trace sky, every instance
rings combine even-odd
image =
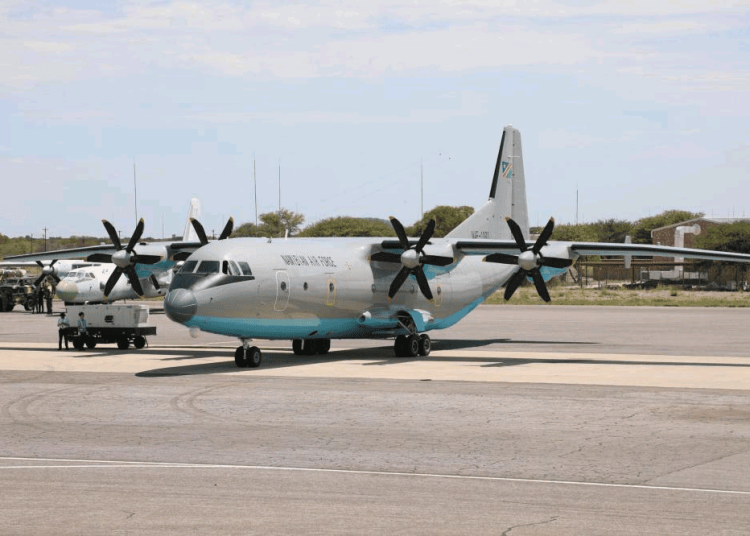
[[[420,0],[272,2],[190,1],[0,1],[0,233],[11,236],[106,235],[100,219],[108,219],[128,237],[138,217],[146,219],[146,237],[182,235],[190,197],[200,198],[204,228],[218,234],[231,214],[237,224],[254,221],[261,214],[283,207],[304,214],[306,225],[331,216],[397,217],[407,226],[436,205],[481,206],[487,199],[503,126],[513,124],[522,134],[530,223],[543,225],[550,216],[563,223],[613,218],[633,220],[677,208],[719,217],[750,215],[750,1],[653,0],[556,2]]]

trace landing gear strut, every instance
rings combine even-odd
[[[250,346],[246,340],[243,340],[243,345],[238,347],[235,352],[235,362],[238,368],[256,368],[262,363],[262,353],[260,349],[254,346]]]

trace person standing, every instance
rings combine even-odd
[[[36,295],[36,313],[43,313],[43,309],[44,305],[43,300],[43,292],[41,287],[37,290]]]
[[[62,312],[58,320],[57,324],[59,336],[58,345],[58,350],[62,350],[62,344],[63,338],[65,342],[66,350],[70,349],[69,348],[68,343],[68,331],[70,327],[70,322],[66,317],[66,313]]]
[[[52,314],[52,294],[51,290],[49,286],[45,287],[45,298],[47,309],[47,314],[50,315]]]
[[[79,316],[77,323],[78,334],[82,341],[85,346],[87,339],[87,324],[85,318],[84,311],[80,311],[78,316]]]

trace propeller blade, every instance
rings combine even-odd
[[[513,255],[509,255],[501,253],[494,253],[496,254],[491,254],[484,258],[485,262],[499,263],[503,264],[518,265],[518,257]]]
[[[157,291],[160,290],[160,286],[154,274],[153,273],[150,277],[151,282],[154,287]]]
[[[59,260],[57,259],[53,259],[50,264],[49,266],[51,267],[55,265],[54,264]]]
[[[422,255],[419,260],[421,264],[439,266],[447,266],[456,261],[453,257],[449,257],[432,255]]]
[[[144,292],[141,285],[135,269],[132,265],[127,265],[124,271],[130,282],[133,289],[139,296],[143,296]]]
[[[55,273],[51,273],[50,275],[55,281],[55,283],[59,283],[61,280]]]
[[[209,243],[204,229],[201,223],[197,219],[191,218],[190,220],[192,225],[198,236],[201,245],[205,245]]]
[[[219,240],[223,240],[227,238],[231,235],[233,228],[234,222],[233,217],[230,217],[227,223],[221,233],[218,239]]]
[[[548,292],[544,281],[538,269],[531,272],[531,275],[537,291],[539,295],[545,302],[549,302],[551,299]]]
[[[121,250],[122,248],[118,235],[114,227],[111,223],[106,220],[101,220],[113,244],[117,250]]]
[[[106,300],[122,274],[123,270],[118,266],[114,270],[107,281],[104,288],[104,296],[105,300]]]
[[[87,261],[91,262],[106,263],[112,263],[112,256],[108,254],[96,253],[87,257]]]
[[[521,229],[515,221],[508,217],[506,221],[509,226],[514,239],[518,246],[521,251],[526,251],[527,247],[526,242],[523,236]]]
[[[46,274],[42,274],[36,281],[35,279],[34,286],[38,287],[41,283],[46,277]]]
[[[390,287],[388,294],[388,298],[392,299],[398,291],[408,277],[410,273],[410,269],[404,266],[398,273],[394,279]]]
[[[386,262],[397,263],[401,263],[401,256],[398,254],[387,252],[378,252],[371,255],[370,259],[371,261]]]
[[[414,249],[419,253],[421,253],[424,247],[433,235],[435,228],[435,220],[431,219],[428,223],[417,244]]]
[[[542,257],[540,264],[543,266],[548,266],[554,268],[567,268],[571,266],[573,262],[572,259],[557,258],[551,257]]]
[[[140,239],[144,229],[145,224],[143,218],[141,218],[138,223],[134,232],[129,241],[126,251],[129,253],[133,253],[135,247]]]
[[[546,243],[551,236],[554,229],[554,218],[550,218],[550,219],[540,234],[535,243],[532,249],[535,255],[539,253],[539,252]]]
[[[429,284],[421,266],[419,266],[415,268],[414,267],[413,272],[416,277],[420,290],[427,300],[433,301],[433,295],[429,286]]]
[[[41,268],[44,268],[44,264],[39,260],[37,260],[35,261],[37,265]]]
[[[148,264],[155,264],[161,261],[163,257],[156,255],[135,254],[131,256],[131,263]]]
[[[391,223],[397,235],[402,247],[404,250],[409,249],[409,241],[403,226],[395,217],[390,217]]]
[[[504,296],[504,298],[506,301],[510,299],[515,291],[519,287],[523,280],[525,276],[525,270],[519,270],[513,275],[506,285]]]

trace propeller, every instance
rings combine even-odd
[[[38,287],[45,279],[49,277],[53,279],[55,283],[59,283],[60,279],[53,267],[58,259],[54,259],[48,265],[44,265],[41,261],[37,260],[36,263],[42,269],[42,273],[39,278],[35,281],[34,285]]]
[[[399,263],[403,266],[391,284],[388,294],[388,300],[393,298],[410,274],[415,276],[421,292],[429,301],[433,301],[433,296],[421,265],[447,266],[455,261],[452,257],[423,254],[423,249],[434,233],[435,227],[435,220],[430,220],[416,245],[412,249],[403,226],[395,217],[390,217],[391,223],[398,237],[400,244],[404,251],[400,254],[385,252],[377,252],[370,257],[372,261]]]
[[[197,219],[191,218],[190,220],[193,227],[196,232],[202,246],[208,244],[208,239],[203,226]],[[222,231],[218,239],[219,240],[223,240],[227,238],[231,235],[233,228],[234,222],[233,217],[230,217]]]
[[[106,283],[104,289],[104,299],[107,300],[110,293],[123,273],[126,275],[134,291],[141,297],[144,293],[135,269],[135,264],[155,264],[162,260],[162,257],[157,255],[139,255],[134,249],[140,239],[144,229],[144,221],[141,217],[126,247],[123,249],[117,233],[113,225],[106,220],[101,220],[111,240],[117,251],[106,259],[107,255],[100,255],[103,261],[114,263],[116,266]]]
[[[520,285],[525,277],[530,276],[540,297],[547,302],[551,300],[539,268],[547,266],[554,268],[566,268],[572,265],[573,260],[565,258],[544,257],[541,251],[551,236],[554,228],[554,218],[550,219],[532,247],[528,248],[522,232],[517,223],[510,218],[505,218],[516,243],[521,251],[518,256],[499,253],[491,254],[484,258],[484,262],[491,262],[505,264],[517,265],[521,268],[511,278],[506,285],[504,296],[505,300],[509,300]]]

